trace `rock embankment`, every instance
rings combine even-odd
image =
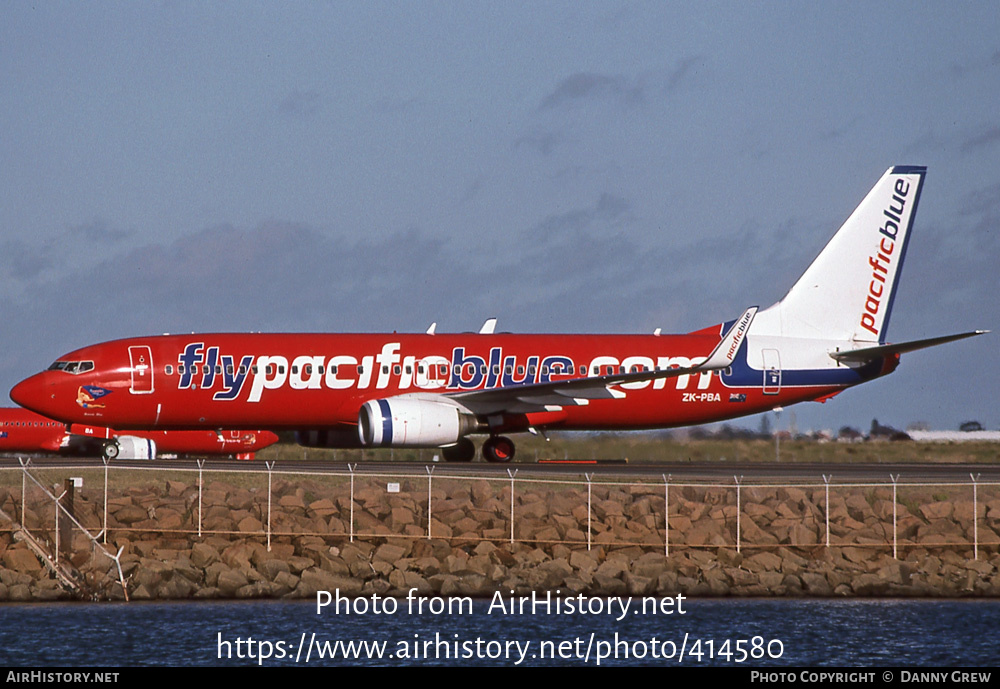
[[[826,494],[822,488],[716,487],[670,486],[669,531],[665,532],[664,485],[591,485],[576,485],[515,482],[511,528],[511,481],[435,479],[403,479],[397,491],[369,476],[352,488],[347,480],[277,480],[271,488],[217,480],[204,487],[172,480],[108,490],[106,551],[119,557],[129,599],[246,598],[310,598],[323,589],[349,595],[404,595],[413,588],[423,595],[487,596],[494,591],[559,590],[568,595],[809,596],[1000,596],[1000,498],[988,495],[975,502],[959,488],[954,496],[915,488],[900,491],[894,504],[889,487],[830,489],[828,548]],[[15,538],[16,524],[0,522],[0,600],[26,601],[71,598],[121,599],[125,596],[116,564],[78,528],[63,532],[60,561],[70,565],[79,590],[65,591],[31,550]],[[23,517],[26,530],[54,553],[55,534],[52,501],[29,493]],[[103,490],[90,488],[77,493],[73,515],[94,535],[101,531],[104,518]],[[0,508],[20,524],[20,490],[0,488]]]

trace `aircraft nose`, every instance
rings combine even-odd
[[[40,413],[45,414],[47,406],[51,406],[53,399],[39,375],[35,375],[15,385],[10,392],[10,397],[15,403],[24,408]]]

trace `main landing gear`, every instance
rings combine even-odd
[[[515,448],[514,444],[509,438],[502,436],[490,436],[484,443],[482,449],[482,453],[486,461],[493,463],[506,463],[511,461],[515,454]]]
[[[442,453],[446,461],[451,462],[468,462],[472,461],[476,453],[475,445],[469,438],[463,437],[454,445],[442,448]]]
[[[515,447],[513,441],[503,436],[491,436],[483,443],[482,452],[485,461],[493,463],[506,463],[512,460],[515,454]],[[475,445],[469,438],[463,437],[456,444],[442,449],[443,458],[449,462],[471,462],[475,456]]]

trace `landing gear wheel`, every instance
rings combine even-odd
[[[487,462],[496,463],[506,463],[511,461],[515,454],[515,448],[514,444],[509,438],[502,436],[492,436],[484,442],[482,450],[483,455]]]
[[[111,440],[104,445],[103,452],[105,458],[109,460],[117,459],[120,453],[120,448],[116,440]]]
[[[470,462],[475,456],[475,445],[469,438],[460,438],[456,445],[443,448],[442,451],[445,461],[452,462]]]

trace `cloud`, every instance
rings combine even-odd
[[[40,246],[26,243],[20,240],[7,240],[0,243],[0,278],[13,278],[19,281],[28,281],[36,279],[42,274],[53,266],[55,255],[48,246]]]
[[[964,153],[968,153],[977,151],[982,148],[988,148],[1000,142],[1000,127],[995,126],[984,129],[979,133],[965,139],[960,146],[960,150]]]
[[[320,111],[321,107],[321,102],[319,93],[315,91],[307,91],[293,90],[278,104],[277,109],[280,114],[299,119],[306,119],[312,117]]]
[[[534,149],[543,155],[547,156],[554,152],[557,146],[564,141],[565,137],[559,133],[553,132],[537,132],[517,137],[514,141],[513,146],[514,150],[523,147]]]
[[[543,98],[538,108],[539,111],[562,107],[583,101],[609,101],[626,106],[636,105],[644,100],[644,90],[642,86],[630,84],[625,77],[581,72],[569,76],[562,80],[553,91]]]
[[[66,239],[84,240],[88,242],[113,243],[128,238],[134,234],[132,231],[111,227],[107,220],[101,218],[97,218],[88,222],[70,227],[66,233]]]
[[[664,90],[668,93],[674,91],[686,81],[698,65],[705,62],[705,57],[701,55],[695,55],[680,60],[675,68],[667,75]]]

